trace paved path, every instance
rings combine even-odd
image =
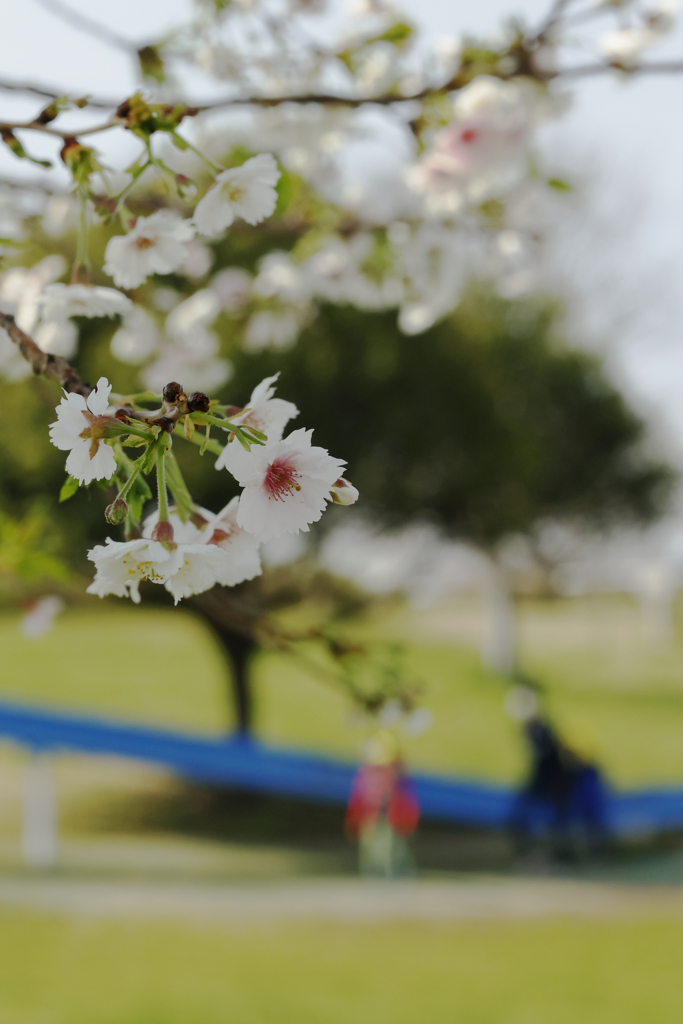
[[[683,886],[629,886],[554,879],[490,878],[450,881],[427,880],[387,882],[356,879],[312,879],[282,882],[211,885],[157,882],[102,881],[1,876],[0,881],[0,909],[17,908],[71,915],[143,917],[147,919],[201,919],[224,924],[283,919],[320,919],[354,922],[373,922],[399,920],[457,921],[462,920],[542,918],[554,915],[588,918],[683,916]]]

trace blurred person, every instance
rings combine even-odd
[[[415,874],[415,865],[407,840],[417,827],[420,815],[419,805],[412,784],[406,774],[396,738],[388,730],[378,730],[366,744],[366,762],[359,769],[354,779],[346,813],[345,825],[347,833],[359,841],[359,867],[361,875],[390,878]]]
[[[606,786],[600,770],[588,751],[579,743],[569,745],[541,713],[536,689],[526,682],[511,689],[506,698],[506,709],[511,716],[522,723],[531,758],[531,768],[527,779],[515,801],[510,824],[519,852],[527,852],[538,842],[547,845],[553,855],[577,857],[583,852],[597,853],[604,849],[608,836]]]

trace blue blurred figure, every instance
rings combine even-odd
[[[531,755],[531,769],[527,780],[516,798],[510,824],[520,852],[538,843],[548,846],[554,855],[575,857],[585,853],[598,853],[604,850],[608,837],[606,787],[598,767],[574,751],[562,741],[551,725],[540,715],[537,695],[529,682],[513,687],[506,699],[506,707],[512,717],[522,722]]]

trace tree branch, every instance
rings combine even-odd
[[[93,389],[88,383],[84,382],[76,370],[63,358],[43,351],[30,336],[25,333],[16,323],[12,315],[0,312],[0,328],[4,329],[11,340],[16,344],[25,360],[31,365],[34,373],[56,382],[66,391],[80,394],[87,397]]]
[[[63,21],[80,31],[100,40],[108,45],[133,55],[137,54],[138,46],[90,17],[72,9],[58,0],[35,0],[38,4]]]
[[[103,124],[83,129],[66,131],[53,128],[37,120],[26,122],[0,122],[0,131],[33,130],[48,134],[64,140],[71,139],[83,135],[88,135],[100,132],[110,128],[120,126],[122,122],[117,118],[113,118]]]
[[[26,93],[53,100],[56,98],[65,94],[64,90],[61,90],[56,87],[44,86],[36,83],[20,82],[13,82],[6,80],[0,80],[0,90],[15,92]],[[100,109],[114,109],[118,106],[120,101],[86,96],[88,105]]]

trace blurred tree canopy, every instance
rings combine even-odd
[[[362,313],[351,307],[327,306],[290,351],[251,357],[241,354],[230,390],[245,401],[253,385],[265,375],[281,370],[281,390],[300,407],[302,422],[316,424],[315,442],[348,457],[348,476],[361,491],[360,509],[389,526],[419,518],[433,521],[450,534],[487,547],[511,532],[527,532],[540,517],[578,518],[598,527],[629,520],[648,521],[662,511],[674,476],[670,468],[645,454],[645,424],[629,407],[594,356],[564,347],[557,338],[557,307],[547,302],[505,301],[479,288],[446,320],[417,338],[400,334],[390,313]]]

